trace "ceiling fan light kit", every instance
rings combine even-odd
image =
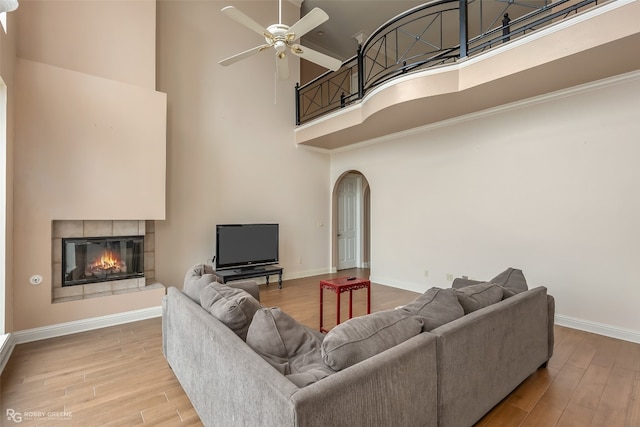
[[[248,16],[233,6],[227,6],[220,11],[240,24],[264,37],[266,44],[261,45],[219,61],[225,67],[269,48],[273,48],[275,52],[276,64],[276,71],[279,79],[286,80],[289,76],[289,71],[286,52],[288,50],[293,54],[336,72],[342,66],[342,61],[309,48],[293,43],[330,18],[321,8],[315,8],[290,27],[280,22],[269,26],[265,28]],[[282,0],[279,3],[281,20]]]
[[[19,6],[18,1],[19,0],[0,0],[0,13],[9,12],[15,11]]]

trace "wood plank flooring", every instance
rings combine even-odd
[[[136,425],[171,426],[201,426],[201,422],[164,358],[161,349],[161,319],[157,318],[68,336],[17,345],[0,379],[0,426],[132,426]],[[581,426],[633,427],[640,426],[640,345],[557,326],[554,354],[547,369],[539,369],[476,424],[480,427],[495,426]],[[337,274],[285,281],[282,291],[273,285],[261,287],[261,299],[264,306],[278,306],[295,318],[313,328],[319,328],[319,279],[348,275],[362,276],[369,273],[365,270],[350,270]],[[407,303],[418,294],[372,283],[372,311],[378,311]],[[335,320],[335,293],[324,290],[325,327],[331,327]],[[366,290],[353,292],[353,310],[355,316],[366,312]],[[343,295],[341,317],[347,319],[348,293]],[[15,417],[22,416],[20,423],[14,422],[7,414],[8,409]]]

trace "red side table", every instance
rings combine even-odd
[[[336,293],[336,325],[340,324],[340,294],[349,290],[349,318],[352,318],[352,291],[367,288],[367,314],[370,314],[370,281],[366,279],[357,278],[350,280],[346,277],[339,278],[320,281],[320,332],[328,332],[323,326],[323,289],[328,289]]]

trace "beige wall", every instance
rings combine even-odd
[[[16,113],[14,233],[14,245],[13,331],[158,305],[160,298],[137,295],[50,305],[50,220],[80,215],[99,220],[98,199],[89,207],[82,194],[88,187],[86,177],[111,172],[101,161],[72,179],[62,166],[68,154],[77,161],[88,160],[87,147],[102,139],[118,150],[141,155],[139,143],[154,138],[164,96],[153,91],[156,75],[158,89],[167,93],[166,221],[156,221],[156,276],[163,284],[180,286],[186,269],[213,256],[216,223],[273,221],[281,224],[281,263],[288,278],[328,271],[331,191],[337,177],[349,169],[363,172],[371,187],[371,264],[373,281],[420,291],[432,286],[449,286],[445,275],[489,278],[508,266],[522,267],[532,285],[545,284],[556,297],[559,315],[638,332],[638,318],[631,303],[640,297],[634,283],[640,203],[636,192],[638,150],[640,82],[636,77],[516,108],[392,138],[386,142],[329,155],[295,146],[293,130],[293,80],[274,82],[274,58],[266,52],[229,67],[220,67],[216,61],[261,43],[260,37],[224,17],[218,10],[232,3],[263,24],[277,21],[277,1],[159,1],[155,2],[116,1],[22,2],[19,13],[19,74]],[[113,219],[162,219],[161,203],[154,197],[148,204],[142,201],[131,210],[118,207],[104,208]],[[151,167],[136,176],[150,175],[142,190],[158,195],[164,161],[164,148],[151,144]],[[51,28],[49,3],[64,3],[66,26]],[[3,74],[14,67],[0,35]],[[149,70],[148,52],[154,53],[157,24],[157,75]],[[285,1],[285,21],[295,22],[299,10]],[[28,277],[41,272],[46,280],[39,288],[28,284]],[[100,93],[101,105],[83,104],[95,90]],[[130,114],[119,115],[109,107],[132,106]],[[133,126],[139,138],[119,138]],[[62,197],[70,205],[51,204],[54,195]],[[290,58],[292,77],[298,73],[298,61]],[[129,42],[140,55],[129,57]],[[125,197],[130,199],[137,189],[125,189]],[[123,21],[123,33],[114,34]],[[102,118],[102,108],[112,112]],[[130,34],[124,42],[119,34]]]
[[[155,1],[31,1],[22,3],[17,12],[19,26],[16,68],[15,135],[14,261],[13,330],[20,330],[152,307],[160,306],[161,291],[150,291],[56,304],[51,304],[51,229],[53,220],[72,219],[82,220],[163,219],[165,212],[166,123],[166,95],[155,91]],[[40,273],[45,281],[36,287],[29,283],[29,276]]]
[[[15,115],[14,110],[14,100],[15,96],[14,79],[17,22],[15,13],[8,13],[7,18],[7,32],[0,31],[0,76],[7,87],[6,154],[6,207],[5,218],[6,222],[5,235],[6,242],[4,263],[1,267],[4,272],[5,288],[5,312],[4,327],[5,331],[13,331],[13,325],[13,223],[13,183],[14,167],[13,163],[14,139],[14,130],[13,119]]]
[[[437,126],[386,140],[377,144],[333,154],[331,168],[332,183],[346,170],[360,170],[369,182],[371,191],[371,281],[418,291],[434,286],[450,287],[447,274],[488,280],[507,267],[522,268],[531,286],[545,285],[556,298],[556,313],[564,318],[603,326],[602,333],[608,328],[640,334],[639,319],[634,302],[640,299],[637,277],[640,196],[637,190],[640,174],[637,162],[640,155],[640,73],[636,73],[555,97],[544,97],[531,103]]]
[[[294,88],[299,67],[297,58],[289,58],[292,77],[287,81],[274,81],[275,61],[272,52],[267,51],[228,67],[217,65],[219,60],[263,43],[261,37],[225,17],[219,10],[226,5],[233,4],[264,26],[278,21],[277,1],[159,1],[158,9],[158,89],[168,94],[168,168],[167,221],[156,221],[156,276],[162,283],[181,287],[186,269],[213,257],[215,249],[215,226],[219,223],[240,222],[278,222],[280,226],[280,257],[286,278],[327,272],[329,264],[329,211],[330,205],[329,156],[297,147],[294,141]],[[299,15],[298,8],[284,1],[284,22],[293,23]]]
[[[17,55],[23,58],[151,89],[155,89],[155,18],[156,0],[28,0],[20,2],[18,13],[21,30],[18,37]]]
[[[327,69],[310,61],[302,60],[300,62],[300,77],[299,82],[301,86],[307,83],[328,71]]]

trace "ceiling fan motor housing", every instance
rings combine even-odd
[[[271,44],[275,47],[278,52],[285,50],[288,42],[287,33],[289,26],[282,24],[273,24],[268,27],[265,33],[265,41]]]

